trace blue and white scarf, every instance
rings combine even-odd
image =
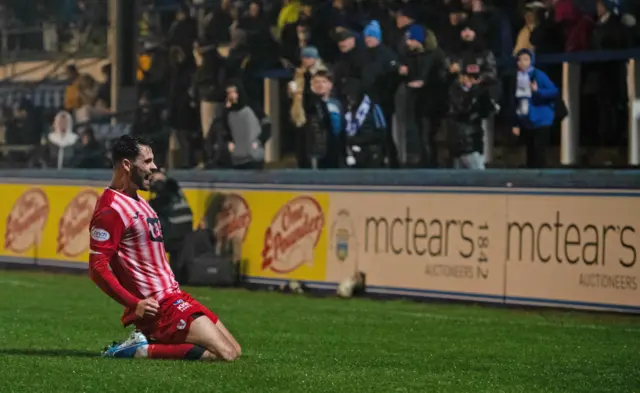
[[[517,75],[516,86],[516,98],[518,102],[517,110],[516,111],[519,116],[527,116],[529,113],[529,102],[532,95],[531,84],[531,80],[530,73],[531,67],[527,71],[518,71]]]
[[[365,95],[362,101],[355,114],[355,119],[351,112],[347,112],[345,115],[346,127],[345,129],[348,136],[352,136],[356,135],[358,131],[363,124],[370,110],[371,106],[371,101],[367,95]]]

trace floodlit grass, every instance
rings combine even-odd
[[[242,344],[244,356],[235,363],[101,359],[98,355],[101,349],[112,340],[125,338],[129,332],[119,325],[120,307],[100,292],[87,277],[0,270],[0,392],[237,392],[368,392],[527,392],[640,392],[640,326],[636,317],[541,311],[508,310],[466,305],[426,304],[404,301],[340,300],[238,290],[186,289],[217,313]]]

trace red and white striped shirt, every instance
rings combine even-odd
[[[135,319],[135,307],[140,300],[152,297],[159,302],[168,295],[179,291],[179,286],[167,260],[160,222],[157,215],[145,199],[139,197],[133,198],[107,187],[97,202],[90,225],[90,251],[89,270],[92,280],[107,294],[126,307],[122,320],[125,327]]]

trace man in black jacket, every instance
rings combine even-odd
[[[397,90],[400,79],[398,73],[399,64],[397,55],[390,49],[382,44],[382,30],[378,21],[373,20],[366,27],[364,31],[364,38],[366,47],[366,63],[368,66],[363,69],[362,80],[363,89],[373,102],[377,103],[383,112],[386,124],[392,124],[394,109],[394,96],[388,93]],[[396,147],[392,136],[391,127],[387,127],[386,144],[386,150],[390,167],[395,168],[399,166]]]
[[[453,167],[459,169],[485,169],[483,150],[483,143],[484,131],[482,127],[482,119],[490,115],[494,109],[487,87],[480,83],[481,68],[478,64],[469,63],[464,65],[459,74],[458,80],[451,84],[449,91],[449,107],[447,130],[450,154],[453,159]]]
[[[404,163],[410,167],[437,167],[438,160],[435,139],[439,126],[441,117],[446,110],[443,106],[445,102],[446,92],[445,56],[443,51],[437,47],[437,43],[429,39],[427,29],[417,24],[413,24],[405,31],[405,50],[399,61],[401,65],[398,70],[401,77],[401,83],[396,94],[396,122],[395,138],[399,152],[404,152]]]
[[[180,281],[181,272],[176,264],[183,245],[183,238],[193,231],[193,216],[192,211],[181,188],[176,180],[167,176],[165,173],[158,169],[152,174],[151,183],[151,190],[155,196],[148,202],[156,212],[161,223],[165,247],[170,257],[170,263],[175,275]]]
[[[335,63],[333,70],[334,78],[334,85],[336,97],[342,102],[346,102],[346,95],[344,91],[347,82],[352,79],[361,79],[366,65],[366,55],[364,46],[356,40],[356,34],[352,31],[344,29],[340,29],[333,35],[341,52],[341,59]]]

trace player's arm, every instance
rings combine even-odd
[[[141,300],[124,288],[109,267],[109,263],[116,254],[118,246],[122,238],[125,229],[125,225],[118,213],[110,207],[95,214],[90,226],[90,244],[89,267],[89,274],[91,278],[102,291],[122,305],[126,307],[136,308],[137,305]]]

